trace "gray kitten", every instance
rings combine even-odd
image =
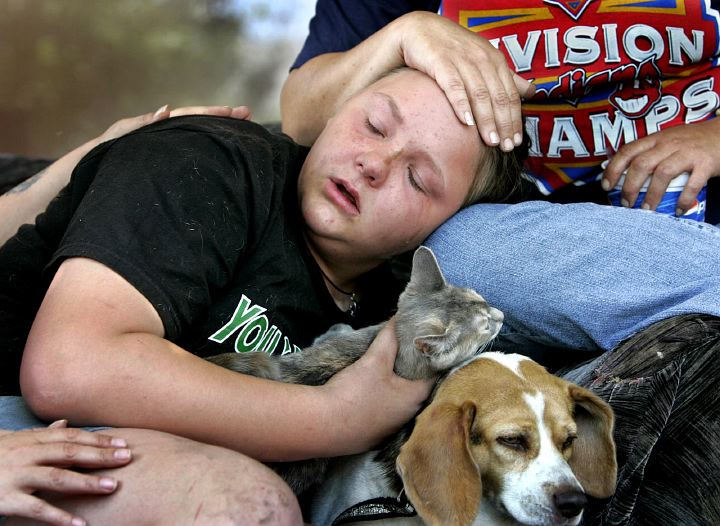
[[[503,320],[502,312],[492,307],[474,290],[447,285],[431,249],[421,246],[414,254],[410,282],[400,296],[396,316],[396,332],[398,348],[394,369],[398,375],[408,379],[426,379],[448,370],[480,351],[497,335]],[[301,352],[279,356],[271,356],[265,353],[227,353],[207,358],[212,362],[234,371],[284,382],[311,385],[323,385],[336,373],[359,359],[365,352],[385,323],[357,330],[333,328]],[[328,459],[313,459],[306,461],[273,464],[273,466],[299,497],[322,479],[327,466]]]

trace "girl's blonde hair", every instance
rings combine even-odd
[[[497,203],[511,201],[520,193],[524,161],[527,159],[529,147],[529,136],[525,134],[521,145],[516,147],[510,152],[504,152],[498,147],[490,147],[484,146],[485,152],[476,171],[474,178],[462,207],[481,202],[493,202]]]

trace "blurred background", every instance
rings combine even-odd
[[[314,7],[314,0],[0,0],[0,152],[53,158],[98,135],[119,118],[146,113],[166,104],[176,107],[188,105],[249,105],[257,122],[279,121],[279,92],[290,65],[301,48]]]

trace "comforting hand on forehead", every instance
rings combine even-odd
[[[492,146],[498,145],[505,151],[509,151],[522,143],[521,98],[531,96],[534,92],[533,85],[512,71],[503,55],[490,42],[452,21],[432,13],[417,11],[402,17],[401,51],[406,64],[433,77],[445,93],[459,119],[469,125],[475,124],[484,142]]]
[[[615,186],[625,170],[627,171],[622,190],[622,197],[629,207],[634,204],[641,189],[648,177],[652,178],[642,206],[654,210],[660,202],[671,180],[684,172],[690,172],[690,177],[677,203],[678,212],[684,212],[692,207],[698,194],[706,184],[709,178],[720,175],[720,158],[717,154],[717,138],[720,131],[720,119],[716,118],[708,121],[669,128],[636,140],[623,146],[608,164],[602,184],[606,191]]]

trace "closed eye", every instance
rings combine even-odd
[[[529,449],[528,443],[526,437],[522,435],[509,435],[507,436],[501,436],[496,439],[499,444],[503,446],[517,451],[524,452]]]
[[[562,450],[564,451],[571,447],[577,436],[570,435],[565,441],[562,445]]]
[[[365,125],[368,130],[372,133],[376,135],[379,135],[383,137],[386,136],[369,120],[371,119],[367,118],[365,120]]]
[[[417,191],[422,192],[420,193],[425,193],[423,189],[418,183],[416,177],[412,168],[412,166],[408,166],[407,173],[408,179],[412,187]]]

